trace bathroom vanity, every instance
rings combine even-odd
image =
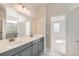
[[[0,46],[1,51],[0,49],[0,56],[38,56],[42,51],[43,53],[44,47],[44,37],[40,35],[36,35],[32,37],[22,37],[14,39],[17,41],[9,43],[8,41],[6,44],[7,45],[1,48]]]

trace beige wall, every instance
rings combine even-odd
[[[37,8],[36,11],[36,18],[34,18],[33,23],[34,27],[33,25],[34,33],[37,34],[44,34],[45,24],[45,13],[46,7],[42,6],[37,6],[39,7],[35,7]]]
[[[0,18],[5,18],[6,11],[5,10],[4,6],[0,5]]]
[[[36,23],[37,25],[36,21],[37,23],[36,18],[32,18],[31,22],[32,20],[32,27],[31,31],[32,29],[32,34],[37,34],[37,32]]]
[[[44,23],[45,19],[45,13],[44,15],[45,11],[45,7],[38,7],[37,12],[38,12],[37,15],[37,19],[36,17],[37,23],[37,34],[44,34],[44,30],[45,26],[44,27],[45,21]]]

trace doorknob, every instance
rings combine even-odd
[[[1,32],[0,32],[1,35],[3,33]]]
[[[76,42],[79,42],[79,40],[76,40]]]

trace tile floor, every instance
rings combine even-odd
[[[45,51],[47,52],[43,52],[39,55],[42,56],[65,56],[65,55],[55,52],[51,52],[48,50]]]

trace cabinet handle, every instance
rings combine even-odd
[[[79,43],[79,40],[77,40],[75,41]]]

